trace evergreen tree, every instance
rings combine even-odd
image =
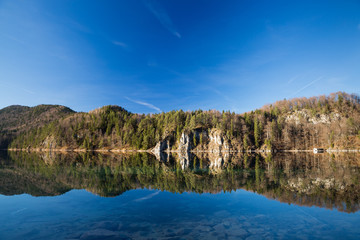
[[[260,129],[259,122],[257,118],[255,118],[254,121],[254,136],[255,144],[256,148],[259,148],[260,142]]]
[[[194,132],[193,137],[193,143],[195,147],[197,146],[197,142],[196,135]]]

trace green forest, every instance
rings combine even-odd
[[[230,111],[204,110],[187,111],[177,110],[155,114],[142,114],[132,113],[119,106],[105,106],[87,113],[81,112],[77,113],[66,107],[48,104],[46,109],[40,106],[36,112],[30,108],[25,110],[33,112],[31,116],[22,114],[24,110],[19,108],[14,112],[11,106],[0,110],[0,141],[2,148],[23,149],[29,148],[78,149],[88,150],[105,149],[134,149],[145,150],[153,148],[160,141],[166,140],[170,142],[172,151],[177,148],[182,133],[190,134],[192,149],[208,149],[210,131],[216,130],[233,149],[241,151],[252,149],[311,149],[315,147],[346,149],[356,148],[360,146],[360,99],[358,95],[341,92],[331,94],[308,98],[296,98],[288,100],[281,100],[250,112],[239,114]],[[9,119],[9,114],[18,121],[16,114],[23,117],[23,122],[15,123]]]

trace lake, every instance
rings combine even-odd
[[[304,153],[268,155],[228,155],[211,154],[167,155],[155,156],[145,153],[127,154],[71,153],[65,154],[14,152],[0,152],[0,239],[358,239],[360,232],[359,224],[360,220],[360,162],[358,154],[308,154]]]

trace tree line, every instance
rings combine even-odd
[[[200,132],[193,140],[193,147],[205,145],[210,141],[201,133],[215,129],[219,130],[232,146],[243,150],[265,148],[288,149],[308,149],[314,147],[349,148],[358,147],[360,142],[360,99],[358,95],[339,92],[324,96],[305,98],[296,98],[289,100],[285,99],[265,106],[257,110],[241,114],[237,114],[233,112],[212,110],[205,111],[201,110],[190,111],[176,110],[154,114],[137,114],[131,113],[118,106],[106,106],[87,113],[75,113],[22,133],[10,142],[9,147],[14,148],[49,148],[50,146],[58,148],[80,148],[90,150],[107,148],[130,149],[151,149],[158,142],[167,138],[175,148],[183,132]]]

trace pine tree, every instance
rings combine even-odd
[[[254,121],[254,136],[255,144],[256,148],[258,148],[260,144],[260,131],[259,122],[257,118],[255,118]]]
[[[247,138],[248,138],[247,134],[245,134],[243,140],[243,145],[245,152],[247,150],[248,146]]]
[[[196,115],[195,114],[191,116],[190,124],[189,125],[190,129],[194,129],[196,126]]]

